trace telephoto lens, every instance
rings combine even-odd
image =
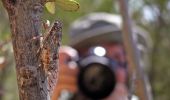
[[[81,92],[86,96],[94,100],[96,100],[104,98],[110,95],[113,90],[114,90],[116,82],[114,70],[114,67],[112,63],[109,59],[105,57],[93,56],[89,56],[85,58],[78,62],[81,69],[80,70],[78,77],[78,86]]]

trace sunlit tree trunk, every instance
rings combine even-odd
[[[49,100],[50,98],[48,87],[47,75],[43,68],[43,63],[41,59],[41,54],[43,50],[40,50],[40,38],[33,39],[36,37],[40,36],[42,23],[41,16],[43,12],[43,6],[45,1],[43,0],[2,0],[3,4],[7,11],[8,12],[11,31],[12,37],[12,41],[14,53],[16,64],[17,80],[18,84],[19,94],[20,100]],[[55,57],[53,57],[57,60],[59,58]],[[56,61],[55,66],[57,66],[57,62]]]

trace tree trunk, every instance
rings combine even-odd
[[[53,27],[49,33],[45,38],[45,40],[41,43],[40,38],[33,39],[35,38],[33,37],[38,37],[40,35],[42,26],[41,16],[43,12],[43,6],[45,2],[44,0],[2,0],[4,6],[7,10],[9,17],[10,24],[12,36],[12,41],[14,53],[16,64],[17,80],[18,84],[19,94],[20,100],[49,100],[50,98],[50,94],[48,82],[52,80],[46,80],[51,78],[51,72],[53,76],[52,78],[55,79],[56,77],[57,64],[58,56],[58,50],[60,38],[59,35],[55,35],[61,30],[59,28]],[[50,75],[48,76],[47,72],[50,72]],[[51,59],[47,62],[44,60],[46,60]],[[48,68],[45,69],[46,65]],[[41,44],[44,45],[42,47]],[[51,69],[48,67],[52,67]],[[47,54],[43,54],[46,53],[47,51]],[[59,23],[56,24],[59,25]],[[61,26],[56,26],[59,27]],[[54,42],[49,42],[52,41]]]

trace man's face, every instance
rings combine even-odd
[[[122,63],[123,66],[119,65],[121,66],[118,66],[118,67],[115,72],[116,72],[116,78],[118,82],[122,83],[126,83],[126,70],[124,64],[126,61],[125,51],[123,45],[119,44],[107,44],[102,46],[104,46],[104,49],[105,47],[107,51],[106,56],[114,60],[115,61],[120,62],[118,63]]]
[[[122,63],[126,62],[125,51],[123,45],[119,44],[104,44],[103,46],[106,50],[106,56],[118,62]]]

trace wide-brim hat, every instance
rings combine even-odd
[[[71,25],[69,32],[70,41],[69,44],[74,48],[78,49],[83,47],[87,47],[96,45],[100,45],[101,43],[114,42],[122,42],[122,35],[121,31],[122,27],[122,20],[121,16],[113,14],[105,13],[92,13],[90,14],[85,16],[78,19],[72,24]],[[134,24],[132,24],[133,36],[137,42],[139,42],[143,45],[149,48],[151,48],[151,41],[150,37],[146,31]],[[147,44],[146,42],[147,40]]]

